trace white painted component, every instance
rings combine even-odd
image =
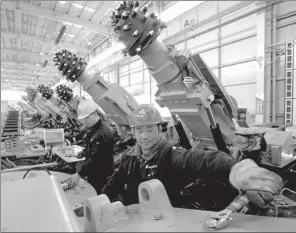
[[[70,204],[67,199],[61,186],[56,178],[45,173],[45,174],[37,177],[26,179],[16,180],[12,182],[5,182],[1,184],[1,232],[15,232],[17,231],[22,232],[42,232],[46,231],[51,232],[77,232],[81,231],[81,228],[74,213]]]
[[[206,217],[214,212],[177,208],[173,208],[170,203],[165,189],[160,181],[154,179],[140,184],[138,190],[139,200],[139,204],[135,204],[125,207],[125,213],[123,213],[119,202],[111,203],[104,194],[92,199],[90,207],[95,214],[90,216],[96,229],[91,229],[92,231],[103,232],[101,231],[114,232],[205,232],[204,224]],[[295,220],[286,218],[276,218],[238,214],[232,214],[233,219],[226,228],[218,230],[221,232],[249,232],[258,231],[262,232],[277,231],[295,232]],[[88,224],[87,219],[85,219],[87,225]]]
[[[264,101],[265,95],[264,90],[265,92],[265,70],[266,60],[265,56],[266,52],[265,53],[266,43],[266,11],[262,11],[257,14],[255,18],[257,22],[257,32],[256,51],[256,55],[255,53],[257,65],[256,68],[256,95],[255,95],[259,102],[260,101]],[[263,124],[263,112],[256,112],[256,121],[255,119],[256,124]]]

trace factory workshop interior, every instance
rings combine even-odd
[[[1,232],[205,232],[209,231],[242,232],[296,232],[296,2],[276,0],[262,1],[37,1],[1,0]]]

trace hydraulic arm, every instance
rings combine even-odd
[[[222,85],[219,84],[213,74],[198,54],[192,57],[189,50],[184,50],[178,51],[172,46],[166,46],[158,37],[161,31],[166,26],[152,13],[146,17],[147,7],[140,11],[138,2],[122,2],[114,11],[110,17],[111,19],[110,24],[116,37],[124,44],[126,48],[123,52],[132,56],[139,55],[147,66],[151,74],[156,81],[159,89],[156,95],[156,101],[160,106],[169,108],[171,114],[178,115],[194,135],[198,137],[214,138],[218,149],[227,152],[226,146],[224,142],[230,143],[235,130],[232,119],[236,114],[236,109]],[[194,78],[194,83],[193,88],[188,88],[183,81],[188,76]]]
[[[59,69],[66,78],[74,82],[76,79],[92,97],[94,101],[98,104],[106,114],[118,127],[118,131],[121,131],[120,126],[125,125],[130,125],[129,120],[132,113],[139,105],[135,99],[123,88],[117,84],[109,84],[101,77],[99,75],[94,77],[88,74],[85,70],[87,63],[83,61],[83,59],[78,57],[67,50],[63,50],[57,53],[54,60]],[[59,96],[66,101],[76,109],[77,99],[79,97],[74,97],[72,91],[64,85],[59,85],[56,90]],[[178,133],[180,139],[179,142],[181,146],[187,149],[191,149],[191,146],[180,121],[175,119],[175,127]]]
[[[110,84],[105,81],[102,77],[98,76],[93,76],[87,73],[85,69],[88,64],[81,59],[83,58],[79,58],[74,54],[66,50],[62,50],[57,52],[54,59],[55,63],[58,67],[59,71],[69,80],[73,82],[77,81],[81,84],[83,88],[93,99],[102,109],[106,114],[109,117],[118,125],[130,125],[129,118],[133,111],[137,108],[138,104],[134,98],[125,90],[117,84]]]

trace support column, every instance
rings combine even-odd
[[[217,77],[220,82],[221,82],[221,67],[222,63],[221,54],[221,28],[219,25],[218,32],[218,77]],[[217,2],[217,12],[219,15],[220,11],[220,2]],[[220,26],[221,22],[221,18],[219,18],[218,23]]]
[[[294,49],[293,65],[294,72],[293,79],[293,84],[292,88],[293,92],[293,110],[292,121],[292,125],[296,125],[296,60],[295,62],[296,56],[296,40],[294,40],[293,51]]]
[[[272,76],[272,66],[267,64],[271,64],[272,58],[272,51],[277,49],[275,48],[277,47],[273,47],[272,28],[272,23],[273,13],[272,8],[270,11],[266,13],[266,20],[267,22],[265,35],[266,35],[266,48],[265,66],[265,80],[264,85],[265,89],[263,107],[263,117],[264,115],[263,123],[270,123],[272,118],[272,110],[272,82],[271,84]],[[276,42],[273,43],[276,44]]]
[[[257,57],[256,55],[258,65],[257,66],[256,90],[256,117],[255,115],[256,124],[263,124],[264,120],[263,119],[263,114],[266,114],[264,110],[266,109],[262,106],[266,104],[264,100],[266,100],[266,94],[264,89],[265,75],[265,71],[264,67],[266,64],[265,52],[266,44],[266,10],[262,10],[257,13]]]

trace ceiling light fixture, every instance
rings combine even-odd
[[[82,28],[83,26],[77,24],[66,22],[64,22],[65,25],[72,26],[78,28]]]
[[[54,44],[55,45],[59,44],[59,43],[61,40],[63,36],[64,35],[67,28],[67,26],[66,25],[62,25],[62,26],[59,32],[58,33],[58,34],[55,39]]]
[[[93,13],[95,12],[95,10],[91,8],[85,7],[85,11],[86,10]]]
[[[75,3],[74,2],[73,6],[80,9],[84,7],[83,6],[79,4]]]
[[[40,55],[44,56],[43,55],[45,54],[41,52],[40,51]]]

